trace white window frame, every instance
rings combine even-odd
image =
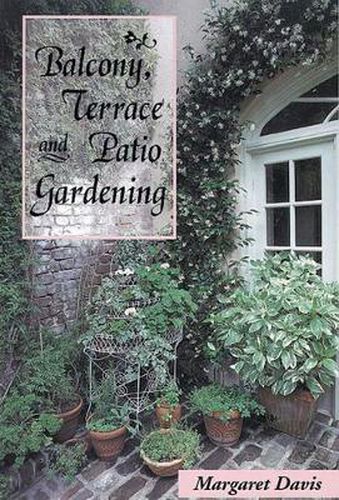
[[[322,238],[327,238],[324,232],[333,230],[331,248],[326,250],[323,239],[322,243],[323,251],[332,252],[332,255],[322,256],[328,262],[332,260],[332,270],[326,270],[324,278],[339,281],[339,121],[327,122],[321,124],[264,136],[260,136],[263,127],[284,108],[290,103],[319,84],[338,73],[338,55],[335,47],[331,56],[321,64],[309,66],[302,65],[288,69],[281,75],[265,83],[262,88],[262,93],[252,97],[245,102],[240,114],[240,122],[244,124],[243,139],[239,148],[239,154],[240,164],[235,174],[241,185],[248,191],[240,196],[239,210],[245,212],[256,208],[259,180],[255,173],[254,165],[256,156],[265,153],[275,153],[293,149],[299,147],[301,152],[304,146],[312,146],[330,143],[333,147],[333,183],[335,191],[333,195],[335,199],[331,208],[331,220],[325,220],[322,214]],[[262,258],[262,250],[255,240],[252,246],[240,250],[236,256],[241,257],[247,255],[254,258]],[[336,378],[334,401],[334,418],[339,421],[339,378]],[[254,234],[251,230],[247,231],[246,237],[262,238],[266,236],[266,225]],[[257,215],[243,216],[249,227],[253,225]],[[322,183],[322,200],[327,199],[326,186],[328,182],[324,179]],[[264,197],[266,188],[260,188]],[[339,362],[339,353],[336,360]]]

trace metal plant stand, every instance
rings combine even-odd
[[[141,366],[138,356],[138,352],[143,345],[144,339],[139,332],[135,331],[132,339],[122,342],[113,335],[98,334],[85,342],[84,351],[89,360],[89,385],[90,403],[93,403],[94,386],[97,370],[101,376],[107,376],[108,372],[113,370],[118,397],[128,402],[134,411],[137,423],[140,424],[140,414],[152,406],[152,396],[159,388],[159,381],[153,368]],[[181,330],[168,332],[166,339],[173,351],[173,368],[168,367],[169,375],[176,379],[177,371],[177,349],[183,337]],[[129,302],[125,307],[139,309],[151,305],[157,301],[151,300],[146,301],[135,300]],[[135,284],[134,276],[119,281],[119,288],[122,289]],[[117,315],[112,317],[111,321],[125,320],[128,318]]]

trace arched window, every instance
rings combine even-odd
[[[328,122],[339,119],[338,74],[314,87],[291,102],[270,120],[263,128],[261,134],[262,136],[270,134]]]
[[[260,96],[253,98],[243,113],[243,121],[251,124],[248,134],[243,144],[242,163],[240,181],[247,190],[246,199],[242,205],[245,210],[256,209],[258,214],[250,218],[249,223],[252,227],[249,235],[255,240],[249,252],[252,258],[261,258],[265,252],[291,251],[297,254],[310,254],[322,267],[322,274],[326,280],[339,280],[339,247],[338,241],[339,197],[339,167],[337,153],[339,149],[339,109],[338,76],[335,62],[328,62],[319,68],[295,68],[292,72],[268,83]]]

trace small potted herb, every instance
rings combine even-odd
[[[120,404],[116,395],[114,381],[111,376],[107,376],[101,383],[97,389],[95,400],[94,411],[87,421],[86,427],[89,431],[90,440],[99,459],[108,461],[112,459],[121,452],[124,446],[130,419],[131,410],[128,404]]]
[[[200,452],[199,441],[199,436],[197,432],[192,430],[184,430],[173,427],[166,432],[161,431],[163,430],[154,431],[149,434],[142,440],[140,448],[140,454],[143,461],[155,475],[163,477],[172,476],[176,475],[180,469],[186,469],[191,467],[197,461]]]
[[[160,395],[156,402],[156,414],[159,424],[161,428],[169,428],[172,424],[177,423],[180,419],[182,414],[182,410],[180,402],[180,397],[181,391],[174,380],[171,380],[163,389],[160,393]]]
[[[227,388],[216,384],[211,384],[197,389],[190,394],[190,404],[192,412],[200,412],[203,416],[207,434],[211,441],[217,444],[231,446],[238,442],[241,434],[244,417],[249,417],[252,415],[260,415],[264,413],[263,407],[250,395],[236,387],[231,387]]]

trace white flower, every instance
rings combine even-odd
[[[164,263],[159,266],[164,269],[167,269],[171,266],[167,263]]]
[[[132,308],[127,308],[124,312],[125,316],[134,316],[136,313],[137,312],[135,307],[130,307]]]
[[[114,274],[117,275],[123,275],[124,273],[124,271],[120,269],[116,270]]]
[[[134,271],[128,268],[125,270],[125,274],[126,276],[133,275],[134,273]]]

